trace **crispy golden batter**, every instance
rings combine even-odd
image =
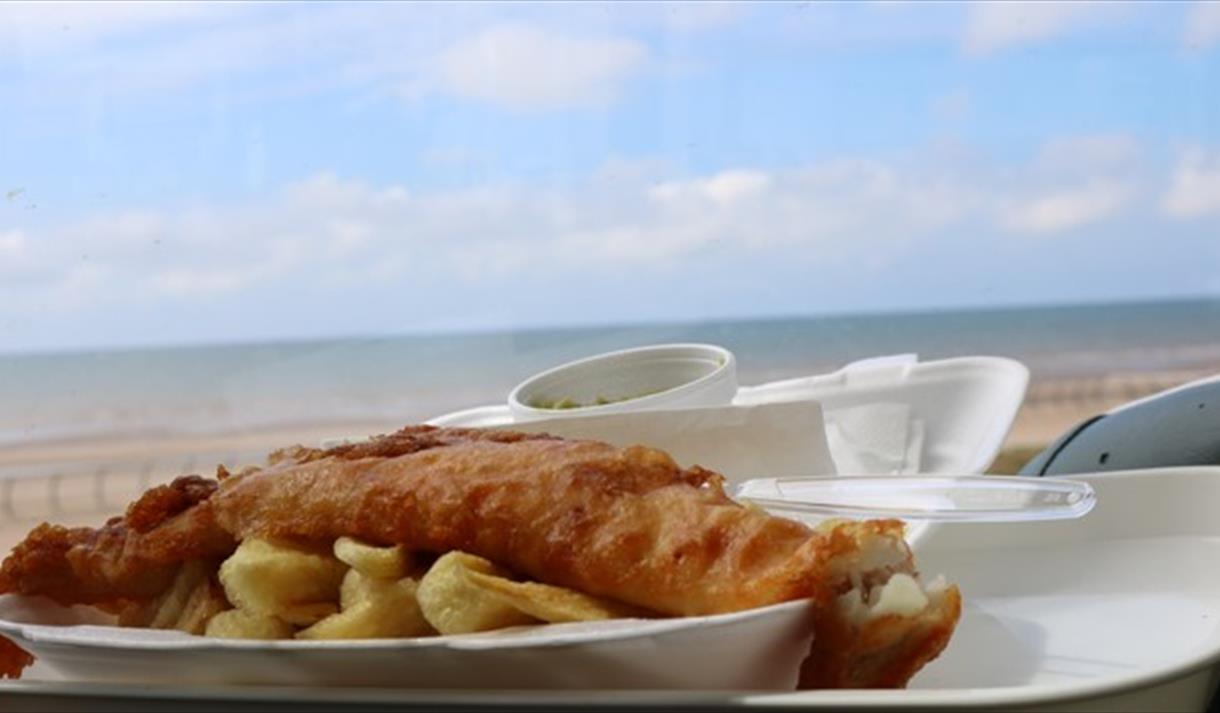
[[[960,617],[962,600],[956,587],[947,587],[930,595],[928,606],[917,614],[902,616],[891,614],[873,617],[863,612],[863,621],[847,614],[839,604],[821,606],[816,618],[814,639],[809,657],[802,666],[799,687],[805,689],[836,688],[900,688],[926,664],[937,657],[947,645]],[[874,586],[881,585],[893,573],[914,573],[913,557],[902,539],[903,523],[893,520],[859,522],[843,522],[822,531],[826,538],[820,545],[818,554],[828,581],[838,583],[834,588],[835,594],[867,595]],[[860,562],[882,560],[880,566],[870,570]]]
[[[81,603],[117,607],[125,600],[142,601],[155,597],[168,587],[181,563],[194,559],[222,559],[237,546],[231,535],[218,526],[211,497],[216,489],[216,482],[190,475],[151,489],[129,507],[125,517],[113,518],[101,528],[66,528],[44,523],[33,530],[10,554],[0,569],[0,592],[45,595],[65,605]]]
[[[366,442],[326,450],[299,448],[274,453],[269,467],[231,476],[222,469],[220,487],[202,479],[183,479],[151,492],[101,530],[69,530],[42,525],[0,567],[0,592],[46,594],[63,603],[103,604],[151,598],[167,587],[180,563],[201,558],[223,559],[241,539],[256,537],[326,544],[346,535],[370,543],[438,553],[461,549],[533,578],[668,615],[700,615],[734,611],[810,597],[816,605],[816,644],[801,681],[808,686],[899,685],[942,649],[956,622],[961,602],[952,588],[917,617],[890,616],[854,623],[838,612],[838,598],[846,592],[884,582],[893,572],[915,572],[898,522],[850,524],[818,531],[734,502],[723,492],[721,476],[698,467],[682,469],[664,452],[644,447],[618,448],[602,443],[505,432],[418,426]]]

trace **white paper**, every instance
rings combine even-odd
[[[832,410],[826,414],[828,447],[839,473],[857,475],[893,475],[919,473],[924,439],[924,423],[914,418],[910,404],[889,402],[870,404]]]

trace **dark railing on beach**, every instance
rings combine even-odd
[[[11,546],[32,526],[44,521],[68,525],[97,525],[107,517],[122,513],[129,504],[148,488],[186,474],[212,475],[220,463],[231,469],[264,462],[267,453],[262,451],[181,453],[142,460],[83,461],[71,463],[18,464],[0,467],[0,548]]]

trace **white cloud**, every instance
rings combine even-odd
[[[1032,166],[1039,174],[1073,174],[1082,172],[1088,176],[1129,167],[1139,154],[1139,144],[1131,135],[1116,133],[1053,138],[1043,143],[1035,155]]]
[[[24,248],[26,241],[24,233],[19,230],[11,230],[4,232],[0,232],[0,255],[6,260],[11,260],[19,258],[23,253]]]
[[[878,269],[955,231],[1002,241],[1004,235],[1067,235],[1132,210],[1139,182],[1124,177],[1139,173],[1138,146],[1123,136],[1087,136],[1048,142],[1020,164],[998,167],[985,160],[953,161],[934,151],[890,158],[842,157],[782,170],[736,168],[676,179],[661,163],[615,161],[583,181],[548,186],[500,185],[461,190],[422,192],[400,185],[375,185],[326,173],[312,175],[254,203],[206,206],[175,213],[138,211],[101,215],[73,224],[37,230],[24,226],[0,233],[0,257],[6,271],[0,294],[29,296],[35,283],[46,307],[83,301],[203,300],[259,289],[346,289],[377,284],[413,285],[446,280],[477,291],[497,282],[553,274],[585,274],[596,280],[631,270],[666,271],[684,269],[703,260],[765,259],[807,263],[810,270]],[[1185,195],[1213,197],[1166,200],[1180,213],[1215,209],[1215,166],[1191,157],[1181,175],[1213,177],[1185,180]]]
[[[1196,2],[1187,16],[1183,40],[1184,44],[1190,49],[1205,49],[1220,41],[1220,2],[1213,0],[1201,0]]]
[[[1125,134],[1096,134],[1053,138],[1043,143],[1035,152],[1028,163],[1003,177],[1007,190],[996,191],[992,205],[999,227],[1012,232],[1037,236],[1043,236],[1067,232],[1111,219],[1132,207],[1138,198],[1142,169],[1139,163],[1140,147],[1134,138]]]
[[[29,240],[25,231],[18,229],[0,231],[0,284],[7,282],[29,282],[45,276],[45,271],[36,269],[30,254]]]
[[[330,172],[322,172],[286,187],[284,194],[288,202],[295,204],[301,209],[315,212],[322,211],[346,211],[358,207],[373,194],[372,189],[362,181],[344,180]],[[395,193],[406,191],[400,185],[386,190]]]
[[[1210,156],[1201,147],[1192,147],[1183,151],[1175,167],[1170,186],[1161,203],[1162,210],[1167,216],[1178,219],[1190,219],[1213,214],[1220,214],[1220,152]]]
[[[350,3],[259,4],[217,3],[178,6],[174,3],[89,3],[42,10],[38,4],[21,11],[7,30],[0,21],[0,56],[6,46],[15,49],[22,68],[0,91],[23,94],[22,104],[73,102],[100,96],[110,102],[154,97],[217,83],[228,101],[265,100],[335,89],[355,90],[354,104],[397,96],[413,99],[441,92],[517,109],[538,109],[604,105],[614,100],[649,61],[649,52],[641,42],[594,30],[525,23],[491,25],[472,33],[470,14],[457,7]],[[59,25],[71,21],[83,28],[80,32],[62,32]],[[500,14],[490,7],[478,16],[484,22]]]
[[[228,292],[248,285],[256,275],[250,271],[236,268],[222,269],[202,269],[190,267],[176,267],[155,274],[151,280],[151,285],[155,291],[167,294],[180,296],[201,295]]]
[[[625,79],[642,67],[648,55],[644,46],[635,41],[606,37],[572,37],[526,25],[505,25],[487,29],[448,48],[439,58],[439,80],[444,89],[455,94],[517,109],[533,109],[606,104],[617,96]]]
[[[40,233],[5,234],[4,244],[29,252],[39,266],[59,266],[58,272],[36,271],[33,261],[19,277],[42,284],[49,295],[66,284],[66,269],[84,255],[107,280],[97,285],[97,300],[190,299],[208,298],[286,281],[323,287],[443,277],[475,283],[490,276],[547,274],[572,270],[666,269],[709,250],[729,255],[794,247],[827,263],[844,259],[862,244],[881,246],[927,229],[940,219],[928,220],[917,178],[897,175],[894,170],[869,161],[837,161],[793,171],[730,170],[687,179],[658,182],[655,168],[641,162],[628,171],[598,172],[585,183],[555,188],[505,186],[420,194],[401,186],[374,186],[324,173],[307,178],[254,205],[211,206],[175,214],[126,213],[100,216]],[[75,277],[74,294],[89,285]],[[846,234],[864,236],[849,244],[841,241]],[[15,289],[16,281],[7,280],[0,290]]]
[[[1042,235],[1062,232],[1102,221],[1116,215],[1130,195],[1128,187],[1118,182],[1100,180],[1083,186],[1065,189],[1034,196],[1011,204],[1003,212],[1002,223],[1009,229],[1017,232]]]
[[[89,101],[101,97],[110,103],[154,96],[164,101],[166,92],[193,88],[223,78],[227,91],[236,93],[245,81],[257,84],[260,98],[267,99],[306,89],[370,81],[369,77],[355,77],[357,57],[379,56],[391,31],[401,42],[409,39],[409,31],[386,18],[391,30],[379,29],[373,14],[340,5],[286,5],[243,3],[216,3],[188,4],[148,2],[118,3],[88,2],[70,32],[53,29],[76,15],[75,4],[59,10],[32,13],[40,30],[31,34],[39,40],[34,44],[13,40],[22,69],[8,86],[0,85],[0,92],[24,91],[23,104],[30,107]],[[378,64],[382,73],[399,68],[400,62]],[[0,30],[0,45],[6,44]],[[58,39],[61,34],[73,41]]]
[[[963,44],[966,51],[975,54],[984,54],[1065,34],[1078,27],[1090,23],[1101,13],[1110,8],[1111,4],[1099,0],[1088,2],[1069,2],[1061,0],[1041,0],[1006,2],[995,0],[972,2],[967,19]]]
[[[751,170],[732,170],[719,173],[707,178],[693,181],[674,181],[661,183],[651,189],[650,194],[653,199],[662,202],[671,202],[687,199],[705,199],[715,203],[729,203],[758,194],[766,189],[771,184],[771,177],[763,172]]]

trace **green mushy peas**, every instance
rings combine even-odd
[[[550,410],[561,410],[579,408],[583,405],[567,397],[556,400],[534,399],[529,404],[532,408]]]
[[[591,403],[581,403],[568,397],[552,400],[537,398],[529,402],[529,407],[546,410],[567,410],[618,403],[667,391],[669,389],[659,389],[625,397],[615,398],[608,398],[600,395]]]

